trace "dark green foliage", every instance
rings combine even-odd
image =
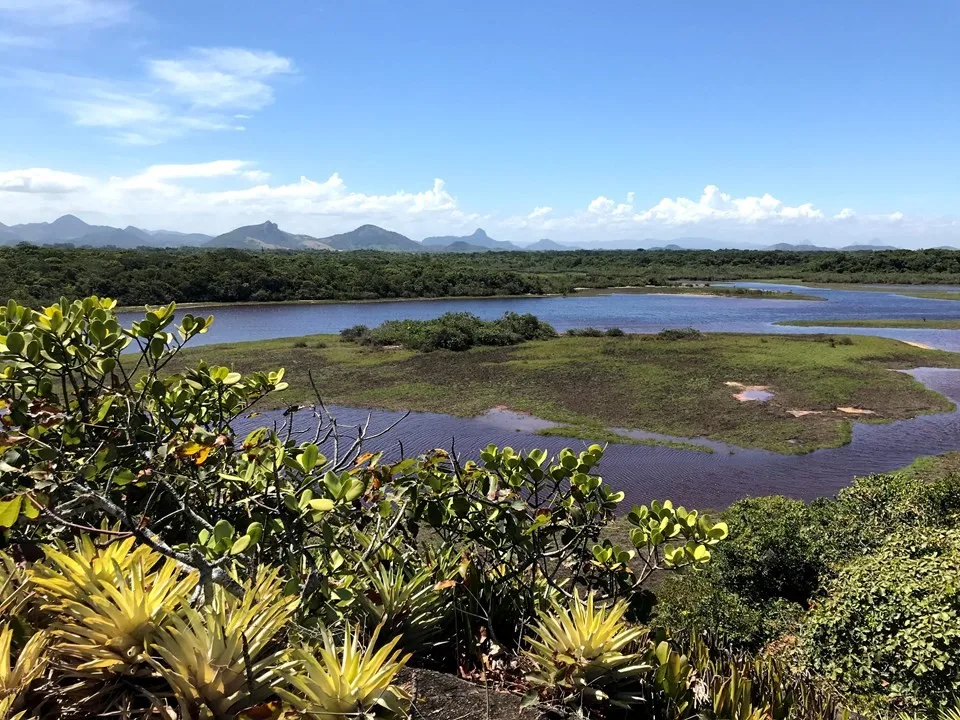
[[[822,543],[819,524],[811,519],[813,511],[804,503],[779,496],[769,496],[739,501],[723,513],[731,534],[727,542],[715,551],[711,564],[694,578],[685,578],[681,585],[667,578],[658,592],[657,623],[669,627],[691,629],[711,628],[725,637],[736,646],[755,649],[774,639],[792,625],[806,608],[826,569],[821,550]]]
[[[572,337],[600,337],[604,336],[604,332],[602,329],[591,327],[587,327],[583,328],[570,328],[566,330],[565,334]]]
[[[825,589],[825,597],[817,603],[803,624],[800,649],[810,667],[852,694],[885,697],[896,706],[939,708],[960,694],[960,529],[915,528],[900,530],[889,536],[876,551],[851,561]]]
[[[619,327],[608,328],[607,330],[591,327],[584,328],[571,328],[567,330],[565,334],[572,337],[623,337],[626,333]]]
[[[346,341],[359,341],[369,335],[370,330],[368,326],[361,324],[349,327],[340,330],[340,337]]]
[[[0,247],[0,295],[31,303],[53,303],[63,296],[101,295],[115,298],[121,305],[162,304],[169,302],[263,302],[289,300],[356,300],[401,298],[543,294],[573,290],[569,282],[562,278],[545,278],[530,271],[515,271],[484,262],[453,260],[451,255],[404,254],[372,251],[332,252],[251,251],[228,249],[204,250],[119,250],[19,245],[14,247]]]
[[[348,341],[380,346],[401,346],[405,348],[427,352],[438,350],[463,351],[475,346],[505,346],[531,340],[545,340],[556,336],[556,331],[547,323],[541,321],[533,315],[508,312],[495,321],[485,321],[470,313],[447,313],[433,320],[405,320],[387,321],[375,328],[369,329],[361,325],[341,331],[341,338]]]
[[[363,299],[570,293],[577,287],[602,287],[664,285],[682,280],[725,281],[742,279],[793,278],[813,282],[935,283],[954,284],[960,282],[960,253],[942,250],[862,252],[700,251],[642,251],[488,252],[482,254],[292,251],[102,249],[23,245],[0,247],[0,296],[27,302],[55,303],[61,296],[108,295],[127,305],[171,302],[224,302],[298,300],[359,300]]]
[[[730,530],[728,540],[713,551],[710,565],[681,583],[667,577],[659,588],[655,625],[683,629],[711,629],[733,646],[754,651],[783,636],[800,635],[797,663],[824,677],[847,695],[857,709],[889,707],[932,708],[951,699],[960,689],[960,477],[952,457],[923,460],[902,472],[859,478],[835,497],[806,504],[780,497],[755,498],[736,503],[722,515]]]
[[[663,340],[691,340],[700,339],[704,337],[702,332],[694,328],[682,328],[678,329],[664,329],[657,334],[657,338]]]

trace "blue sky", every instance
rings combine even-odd
[[[480,224],[496,237],[524,241],[546,236],[583,243],[618,238],[706,236],[749,242],[808,240],[828,244],[877,239],[908,245],[960,242],[960,5],[953,0],[918,2],[707,3],[703,2],[441,2],[361,0],[320,2],[193,0],[0,0],[0,222],[47,220],[69,210],[92,221],[217,232],[270,218],[291,230],[323,235],[374,222],[412,235],[470,232]]]

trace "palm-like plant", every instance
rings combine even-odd
[[[185,574],[177,563],[141,546],[120,557],[115,550],[100,563],[92,563],[82,550],[67,551],[46,548],[48,563],[35,566],[30,572],[32,585],[46,598],[44,608],[57,614],[61,620],[54,626],[57,653],[76,659],[78,671],[105,670],[116,672],[131,672],[140,661],[149,641],[159,624],[185,607],[198,578],[196,573]]]
[[[183,717],[217,720],[236,717],[241,712],[263,701],[272,694],[284,648],[276,642],[299,602],[297,598],[283,595],[282,583],[277,570],[263,571],[257,581],[246,585],[242,600],[217,587],[211,605],[198,610],[186,607],[180,615],[171,615],[165,627],[159,630],[151,647],[163,662],[154,659],[150,662],[175,692]]]
[[[559,694],[564,702],[576,702],[580,700],[608,700],[619,705],[628,705],[643,700],[630,686],[635,685],[640,677],[653,669],[647,658],[647,647],[639,647],[647,632],[643,628],[631,626],[623,619],[629,607],[622,601],[609,606],[597,606],[593,592],[583,602],[576,591],[573,599],[567,607],[553,600],[550,609],[540,614],[539,622],[533,628],[534,637],[528,637],[530,649],[525,653],[537,668],[528,678],[531,683],[546,689],[548,693]]]
[[[399,646],[409,651],[415,651],[427,645],[444,629],[444,620],[451,608],[451,596],[442,583],[438,584],[429,569],[424,568],[410,576],[399,563],[389,568],[381,564],[376,570],[368,569],[369,587],[360,594],[360,600],[371,626],[379,627],[381,633],[391,637],[398,637]]]
[[[361,648],[359,631],[351,632],[348,626],[342,646],[338,646],[327,631],[323,636],[323,643],[316,654],[309,648],[297,648],[290,653],[292,662],[281,667],[280,671],[290,688],[277,688],[276,692],[307,717],[319,720],[345,720],[358,716],[388,718],[405,717],[411,698],[392,682],[411,656],[396,649],[398,637],[376,650],[379,627],[365,649]]]
[[[19,703],[21,693],[42,673],[46,665],[45,651],[47,642],[47,634],[43,631],[35,633],[26,643],[14,662],[11,656],[11,647],[13,636],[13,629],[5,623],[0,630],[0,720],[6,720]]]

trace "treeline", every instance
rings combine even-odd
[[[681,280],[718,281],[785,278],[814,282],[937,284],[960,283],[960,252],[944,250],[852,252],[716,251],[643,251],[496,252],[479,254],[410,254],[361,251],[343,253],[222,250],[126,250],[18,245],[0,248],[0,295],[32,303],[50,303],[62,296],[109,295],[123,304],[178,302],[260,302],[290,300],[345,300],[567,293],[577,288],[667,284]]]

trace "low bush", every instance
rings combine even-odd
[[[702,339],[704,336],[702,332],[692,327],[691,328],[671,329],[665,329],[660,331],[655,337],[660,340],[670,341],[689,340],[695,340]]]
[[[864,698],[864,706],[935,710],[960,695],[960,529],[926,528],[894,531],[873,553],[851,560],[824,589],[824,597],[818,600],[803,624],[800,650],[805,663],[847,692]]]
[[[340,332],[340,336],[342,340],[352,342],[359,341],[369,335],[370,329],[365,325],[361,324],[342,329]]]
[[[556,331],[547,323],[541,321],[533,315],[508,312],[496,320],[485,321],[470,313],[447,313],[433,320],[403,320],[387,321],[372,330],[363,325],[341,330],[341,338],[346,341],[381,346],[399,346],[424,352],[439,350],[463,351],[475,346],[508,346],[531,340],[543,340],[556,337]]]
[[[714,552],[712,562],[698,576],[677,584],[674,578],[666,578],[659,588],[656,622],[658,626],[695,631],[708,629],[719,634],[736,647],[755,650],[792,628],[806,609],[826,570],[820,523],[812,518],[810,507],[801,502],[777,496],[740,500],[725,511],[722,515],[730,530],[728,540]]]

